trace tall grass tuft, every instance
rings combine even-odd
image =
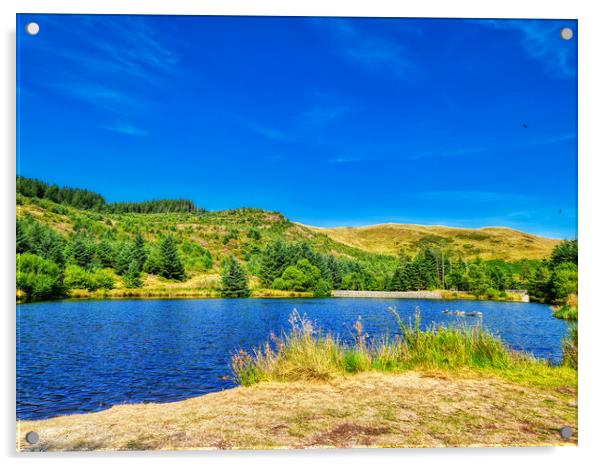
[[[242,351],[234,355],[231,366],[237,381],[242,385],[247,385],[264,380],[327,380],[335,374],[344,372],[342,345],[330,334],[323,335],[321,331],[314,328],[314,324],[304,315],[300,315],[296,309],[289,316],[290,331],[281,337],[271,335],[271,344],[267,342],[264,347],[255,349],[252,355]]]
[[[558,306],[553,309],[553,316],[557,318],[572,321],[578,321],[578,295],[573,293],[568,296],[565,303],[561,306]]]
[[[330,333],[324,334],[305,316],[294,310],[289,319],[290,330],[281,337],[271,336],[271,340],[264,347],[255,349],[252,354],[241,351],[233,356],[231,366],[236,379],[242,385],[249,385],[261,381],[327,380],[337,375],[373,370],[388,371],[398,371],[417,368],[436,369],[476,368],[491,369],[505,369],[537,362],[532,356],[510,352],[499,338],[489,333],[480,326],[470,328],[437,326],[433,325],[422,330],[420,326],[420,312],[417,308],[413,322],[405,323],[393,307],[388,310],[397,323],[399,335],[383,337],[375,341],[368,342],[368,335],[364,333],[361,318],[354,324],[354,344],[346,344]]]
[[[510,364],[511,353],[503,344],[501,340],[489,333],[480,326],[468,327],[449,327],[432,325],[425,330],[420,330],[420,313],[418,308],[415,314],[414,325],[404,323],[395,308],[388,309],[394,316],[403,339],[395,343],[402,346],[405,354],[403,361],[405,367],[453,368],[466,367],[475,367],[506,368]]]
[[[566,304],[553,310],[553,316],[557,318],[572,321],[578,321],[578,307],[572,307]]]
[[[576,369],[578,368],[578,326],[575,322],[569,326],[569,336],[564,339],[562,343],[563,355],[563,364],[569,367]]]

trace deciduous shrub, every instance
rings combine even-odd
[[[51,261],[32,254],[26,253],[24,254],[18,254],[16,260],[17,265],[16,282],[17,288],[25,292],[27,300],[40,300],[58,297],[63,295],[64,289],[59,266]]]
[[[100,269],[92,271],[88,271],[78,265],[70,264],[65,268],[64,277],[64,284],[69,289],[85,289],[89,291],[94,291],[100,289],[112,289],[114,286],[114,280],[109,271]]]

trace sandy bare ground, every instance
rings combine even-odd
[[[21,450],[40,451],[48,450],[229,449],[364,447],[514,446],[577,445],[577,394],[573,387],[546,389],[527,387],[492,378],[451,378],[443,373],[408,372],[400,374],[366,373],[338,378],[328,383],[262,383],[248,388],[242,387],[174,403],[122,405],[98,413],[57,417],[49,420],[18,423],[17,448]],[[571,440],[563,440],[557,431],[566,424],[576,430]],[[28,431],[36,431],[41,438],[37,445],[28,445],[24,439]]]

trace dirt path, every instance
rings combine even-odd
[[[20,422],[17,434],[18,449],[30,450],[224,449],[232,448],[255,449],[268,448],[371,447],[498,446],[577,444],[577,432],[567,442],[559,436],[558,429],[565,425],[577,427],[576,391],[569,387],[552,390],[529,388],[492,378],[448,378],[444,375],[416,373],[388,374],[370,372],[338,379],[328,383],[265,383],[246,388],[242,387],[174,403],[156,404],[120,405],[99,413],[58,417],[44,421]],[[29,445],[23,440],[28,431],[36,431],[41,439],[37,445]]]

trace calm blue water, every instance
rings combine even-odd
[[[231,354],[240,348],[249,349],[265,342],[272,331],[277,333],[288,328],[288,316],[294,308],[306,314],[323,328],[351,340],[353,323],[361,314],[365,330],[373,338],[388,332],[394,335],[396,326],[386,308],[395,305],[404,319],[412,317],[416,306],[420,307],[424,325],[433,322],[445,324],[477,323],[478,317],[445,316],[441,311],[447,308],[483,312],[483,324],[513,348],[529,351],[537,356],[558,361],[561,356],[561,338],[567,333],[567,323],[552,317],[548,306],[538,304],[462,301],[367,299],[246,299],[65,301],[17,305],[17,419],[41,419],[65,414],[103,410],[115,404],[174,401],[235,386],[228,367]]]

